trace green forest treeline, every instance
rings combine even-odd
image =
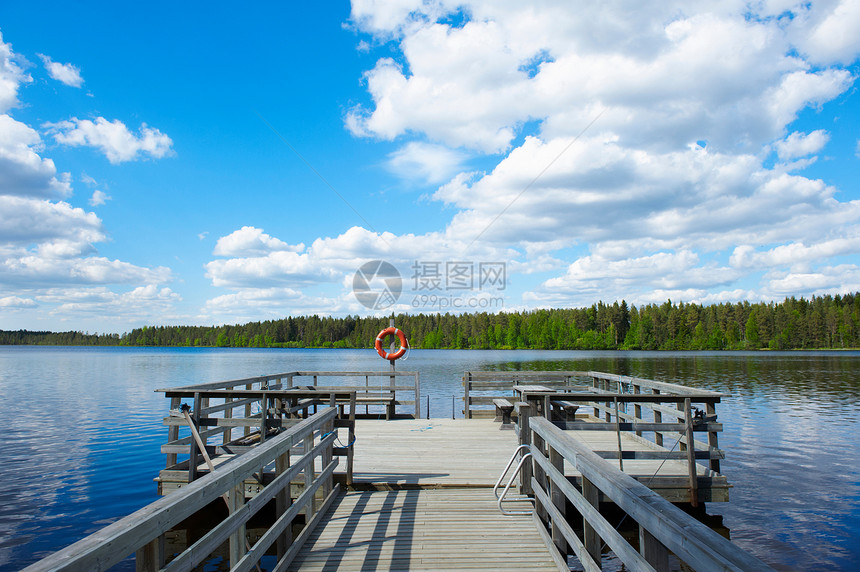
[[[600,349],[703,350],[860,348],[860,295],[856,294],[814,297],[810,300],[789,298],[780,303],[725,303],[707,306],[667,302],[659,305],[629,306],[624,301],[576,309],[547,309],[518,312],[463,314],[424,314],[395,316],[396,324],[407,333],[412,347],[438,349]],[[239,325],[143,327],[122,335],[67,332],[0,331],[0,344],[243,347],[282,347],[364,348],[371,347],[378,332],[389,324],[387,318],[301,316]]]

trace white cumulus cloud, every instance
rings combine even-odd
[[[14,309],[27,309],[35,307],[39,305],[33,300],[29,298],[24,298],[17,296],[6,296],[4,297],[0,297],[0,308],[5,310]]]
[[[58,174],[54,163],[51,159],[43,158],[36,152],[42,148],[41,136],[35,130],[3,113],[0,117],[0,195],[13,195],[43,198],[54,197],[63,197],[72,193],[68,174]]]
[[[249,256],[265,254],[275,251],[301,252],[304,248],[304,244],[290,245],[267,234],[261,229],[250,226],[246,226],[218,239],[213,253],[218,256],[230,257],[235,256]]]
[[[100,190],[96,189],[91,196],[88,202],[92,206],[97,206],[105,204],[107,200],[112,199],[106,193]]]
[[[23,71],[27,61],[13,52],[11,44],[3,42],[2,33],[0,33],[0,113],[4,113],[18,104],[18,90],[21,84],[32,81],[31,77]]]
[[[389,155],[387,166],[391,172],[406,180],[419,181],[429,184],[441,182],[450,178],[461,170],[466,158],[465,154],[441,145],[413,141],[408,143],[401,148]]]
[[[29,328],[52,315],[61,320],[76,318],[118,320],[157,318],[179,298],[162,284],[172,280],[171,270],[162,266],[150,268],[98,255],[97,245],[108,240],[101,220],[93,213],[60,200],[72,195],[71,174],[58,172],[53,160],[42,156],[45,147],[39,132],[7,113],[18,104],[19,87],[32,79],[21,71],[27,63],[0,39],[0,308],[6,317],[13,315],[26,320]],[[160,157],[171,148],[169,138],[144,126],[139,137],[129,134],[119,122],[109,124],[103,119],[90,122],[74,120],[50,127],[56,141],[71,144],[88,144],[102,148],[113,161],[126,160],[142,153]],[[41,56],[52,78],[79,87],[83,80],[74,66],[56,63],[46,56]],[[89,202],[94,207],[110,199],[103,191],[95,189]],[[118,285],[133,286],[128,292],[114,292],[111,288]],[[95,180],[84,174],[82,180],[87,186],[95,186]]]
[[[80,68],[69,63],[63,64],[53,61],[50,57],[43,54],[38,54],[42,61],[51,78],[72,87],[81,87],[84,81],[80,73]]]
[[[131,132],[125,124],[118,120],[109,121],[102,117],[91,120],[74,118],[56,123],[47,123],[43,125],[53,137],[57,143],[72,146],[87,146],[99,149],[114,164],[138,159],[142,156],[160,158],[172,153],[172,139],[157,129],[151,128],[144,124],[140,127],[138,134]]]
[[[776,144],[777,153],[780,159],[784,160],[788,160],[800,157],[804,157],[818,152],[826,145],[829,140],[829,136],[825,130],[821,129],[807,134],[796,132],[791,133],[790,135]]]

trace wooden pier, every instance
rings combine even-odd
[[[718,466],[725,453],[718,448],[716,406],[724,395],[660,382],[593,372],[465,372],[463,419],[419,419],[419,374],[408,372],[294,372],[162,390],[169,399],[165,469],[156,478],[162,499],[32,566],[31,570],[104,569],[135,553],[138,570],[191,570],[205,563],[217,549],[228,557],[230,570],[315,570],[568,569],[600,570],[603,557],[610,551],[632,570],[668,570],[682,562],[694,570],[768,570],[767,566],[673,505],[728,501],[729,485]],[[204,509],[214,514],[206,532],[190,546],[175,549],[166,539]],[[622,536],[601,512],[609,503],[639,525],[638,539]],[[253,538],[246,527],[252,518],[269,519],[265,529]],[[414,384],[399,384],[403,376],[414,378]]]

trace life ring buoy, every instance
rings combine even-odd
[[[376,338],[375,345],[375,349],[382,358],[388,360],[394,360],[398,359],[404,355],[408,348],[408,342],[404,332],[394,327],[388,327],[381,331]],[[395,335],[398,337],[400,344],[400,348],[395,352],[390,354],[385,351],[382,346],[383,339],[390,335]]]

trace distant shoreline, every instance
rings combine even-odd
[[[405,332],[412,347],[425,349],[622,350],[678,351],[789,350],[850,350],[860,348],[860,293],[841,295],[814,296],[809,300],[790,297],[779,303],[745,302],[704,305],[666,302],[641,306],[628,306],[624,300],[610,304],[601,302],[585,308],[563,308],[508,312],[464,314],[400,314],[393,317],[398,328]],[[93,334],[81,332],[17,331],[0,331],[0,345],[19,345],[250,348],[364,348],[371,345],[381,330],[389,325],[389,318],[350,316],[336,318],[312,315],[232,325],[208,326],[145,326],[123,334]]]

